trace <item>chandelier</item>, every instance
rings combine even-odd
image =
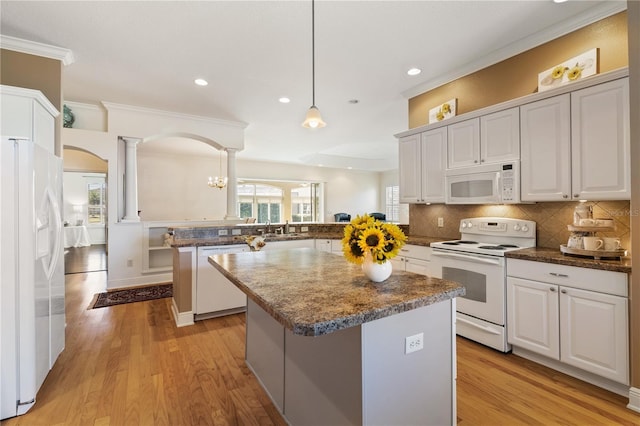
[[[307,113],[302,126],[306,128],[318,128],[325,127],[326,123],[322,120],[319,109],[315,106],[315,2],[312,0],[312,104]]]
[[[227,177],[222,177],[222,150],[220,150],[219,162],[219,166],[220,176],[216,176],[215,178],[209,176],[207,184],[208,186],[213,188],[214,187],[220,189],[222,189],[227,185],[228,179]]]

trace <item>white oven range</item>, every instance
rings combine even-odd
[[[510,351],[512,347],[507,343],[506,320],[506,270],[504,252],[536,246],[536,222],[527,220],[493,217],[479,217],[460,220],[461,239],[457,240],[432,243],[431,268],[433,276],[458,282],[466,287],[466,295],[456,299],[456,328],[457,334],[504,352]]]

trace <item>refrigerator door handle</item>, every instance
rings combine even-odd
[[[60,253],[61,244],[59,244],[62,233],[62,221],[58,203],[55,195],[51,187],[47,187],[45,191],[45,199],[43,204],[46,204],[47,214],[52,211],[54,216],[53,225],[54,238],[53,251],[48,258],[48,265],[46,262],[49,249],[48,238],[45,238],[44,241],[37,237],[37,242],[41,245],[45,245],[44,250],[41,252],[41,247],[37,247],[38,256],[42,256],[41,260],[48,280],[52,279]],[[38,226],[38,233],[39,233],[48,228],[52,224],[48,223],[44,223],[42,226]]]

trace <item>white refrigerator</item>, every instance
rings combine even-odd
[[[0,325],[0,419],[24,414],[33,406],[38,391],[56,360],[64,348],[65,340],[64,273],[64,259],[61,211],[62,173],[62,160],[32,141],[14,138],[2,137],[0,155]]]

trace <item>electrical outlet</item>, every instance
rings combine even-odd
[[[294,226],[290,226],[289,230],[291,233],[295,233],[296,232],[296,228]]]
[[[232,229],[232,235],[241,235],[241,229]]]
[[[437,222],[437,226],[440,227],[444,227],[444,221],[443,217],[438,217]]]
[[[409,336],[405,338],[405,354],[407,354],[418,351],[423,349],[424,345],[424,333],[420,333],[415,335]]]
[[[306,226],[302,226],[301,228],[301,232],[308,232],[308,227]]]
[[[220,229],[218,232],[218,235],[221,236],[227,236],[228,234],[228,230],[224,229]]]
[[[127,267],[132,267],[133,265],[133,261],[132,259],[128,259],[126,263]]]

